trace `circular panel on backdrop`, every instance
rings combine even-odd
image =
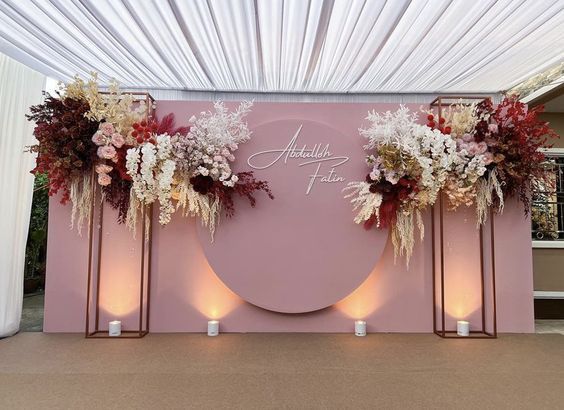
[[[256,178],[268,181],[276,199],[270,201],[263,192],[257,193],[257,205],[253,209],[245,200],[237,199],[235,204],[236,212],[232,219],[222,218],[212,243],[207,229],[198,224],[198,235],[209,263],[216,274],[231,290],[250,303],[269,310],[288,313],[310,312],[330,306],[350,294],[369,276],[384,250],[388,232],[374,229],[368,231],[353,222],[354,214],[349,199],[344,199],[342,190],[348,182],[363,178],[367,172],[361,140],[358,135],[347,136],[322,123],[297,120],[281,120],[262,124],[253,129],[252,140],[238,149],[234,168],[238,171],[253,170]]]

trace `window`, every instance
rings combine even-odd
[[[533,190],[532,197],[532,239],[535,246],[543,247],[543,245],[564,247],[564,149],[549,149],[545,151],[547,156],[546,166],[550,173],[550,177],[548,181],[535,181],[532,186]]]

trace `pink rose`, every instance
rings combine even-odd
[[[99,129],[100,130],[106,135],[108,136],[112,135],[115,132],[114,128],[112,124],[108,122],[105,122],[100,124]]]
[[[123,136],[121,134],[117,133],[113,133],[111,139],[111,143],[117,148],[121,148],[125,142],[125,140]]]
[[[100,146],[97,151],[97,153],[100,158],[107,159],[111,159],[116,155],[116,151],[114,147],[110,145],[106,146]]]
[[[105,164],[98,164],[95,169],[97,174],[106,174],[112,171],[113,169],[114,168],[110,166]]]
[[[495,123],[491,123],[493,124],[489,124],[488,128],[491,133],[497,133],[498,131],[498,125]]]
[[[484,155],[484,164],[487,165],[491,164],[493,161],[494,157],[492,153],[490,152],[486,152]]]
[[[475,156],[478,152],[478,144],[474,143],[476,142],[472,142],[468,144],[468,146],[467,151],[470,156]]]
[[[477,153],[479,154],[483,154],[487,151],[488,147],[486,143],[486,142],[483,141],[477,144]]]
[[[105,139],[103,135],[100,131],[98,131],[93,135],[92,140],[97,146],[100,146],[105,144]]]
[[[104,173],[100,173],[99,175],[98,173],[98,183],[102,186],[107,186],[111,184],[111,177],[108,175]]]

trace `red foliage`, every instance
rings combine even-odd
[[[487,98],[476,105],[476,112],[480,120],[475,127],[474,138],[476,142],[481,142],[485,140],[490,134],[489,127],[489,121],[486,115],[492,115],[494,111],[494,107],[491,99]]]
[[[387,180],[373,181],[368,174],[366,180],[370,185],[370,192],[375,193],[380,193],[382,196],[382,203],[379,209],[379,214],[377,219],[375,214],[370,219],[366,221],[364,225],[366,229],[370,229],[378,218],[380,222],[379,228],[385,228],[389,227],[395,223],[398,210],[405,201],[408,201],[411,196],[418,191],[417,181],[407,177],[400,178],[397,184],[393,184]]]
[[[479,108],[482,113],[490,114],[489,123],[485,120],[480,122],[476,128],[476,134],[488,144],[488,150],[494,154],[495,160],[489,167],[490,170],[496,169],[504,197],[508,198],[516,196],[524,205],[526,214],[530,209],[530,181],[535,180],[544,180],[547,176],[546,169],[544,165],[545,155],[538,149],[548,146],[549,139],[557,137],[556,133],[549,127],[547,122],[538,120],[538,114],[543,111],[543,107],[538,107],[528,110],[527,105],[521,102],[515,97],[506,97],[495,109],[491,103],[484,102]]]
[[[188,126],[181,126],[177,127],[176,124],[175,117],[173,113],[169,113],[160,120],[156,116],[153,121],[157,123],[157,134],[165,134],[172,135],[177,134],[185,135],[189,133],[190,127]]]
[[[102,192],[103,192],[105,201],[114,209],[118,211],[118,222],[123,223],[125,222],[129,206],[130,198],[130,193],[132,182],[118,177],[117,173],[118,171],[114,169],[110,174],[112,178],[112,184],[102,187]]]
[[[154,134],[155,135],[167,134],[172,136],[177,133],[184,135],[188,133],[190,128],[187,126],[176,127],[174,113],[169,113],[160,120],[157,116],[147,121],[144,120],[139,123],[134,123],[132,126],[134,130],[132,134],[139,144],[148,141],[155,144]]]
[[[116,148],[117,158],[117,162],[107,163],[114,168],[108,175],[113,179],[110,185],[101,187],[106,202],[114,209],[118,211],[118,223],[124,223],[126,218],[130,200],[130,192],[132,184],[132,178],[127,174],[126,161],[127,150],[133,147],[128,145],[123,145],[122,147]]]
[[[234,195],[236,194],[249,200],[251,207],[255,207],[256,203],[256,199],[253,195],[258,191],[264,191],[270,199],[275,199],[268,185],[268,182],[254,179],[253,171],[236,173],[239,179],[234,187],[227,187],[218,181],[215,181],[209,192],[213,195],[217,195],[221,203],[227,217],[231,217],[235,214],[234,201]]]
[[[69,200],[70,192],[70,185],[73,179],[90,172],[97,157],[97,146],[91,142],[91,138],[97,130],[99,123],[85,118],[84,115],[90,108],[86,101],[69,98],[56,98],[48,95],[43,103],[30,108],[31,114],[25,116],[30,121],[35,121],[36,125],[34,133],[38,143],[30,147],[30,151],[38,154],[36,167],[31,173],[47,173],[49,182],[49,195],[55,195],[60,189],[63,194],[61,202],[65,203]]]

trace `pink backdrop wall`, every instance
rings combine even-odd
[[[277,313],[262,309],[244,301],[225,286],[210,268],[197,233],[196,221],[175,215],[171,224],[164,228],[156,227],[153,238],[153,277],[151,287],[151,332],[204,332],[208,318],[219,318],[223,332],[352,332],[354,318],[366,319],[369,332],[432,332],[432,289],[430,217],[427,213],[425,220],[428,230],[424,242],[416,244],[409,271],[400,259],[394,264],[393,249],[389,241],[371,274],[354,292],[332,306],[315,312],[298,314]],[[70,206],[62,206],[53,198],[50,205],[44,332],[82,332],[84,327],[88,238],[69,230]],[[495,218],[496,238],[498,327],[500,332],[530,332],[534,331],[531,242],[529,236],[530,221],[525,218],[519,204],[509,201],[503,215]],[[478,237],[472,210],[463,210],[446,216],[445,238],[448,296],[445,302],[450,324],[456,318],[468,318],[477,325],[479,316]],[[140,242],[133,240],[125,228],[114,223],[113,211],[105,209],[104,250],[102,263],[101,324],[118,317],[126,326],[135,324],[138,281],[130,278],[138,272]],[[290,119],[320,122],[338,130],[341,134],[359,139],[357,128],[364,123],[367,110],[381,111],[398,107],[392,104],[257,103],[248,119],[251,128],[267,122]],[[210,109],[211,103],[163,101],[158,103],[157,111],[161,116],[173,111],[180,125],[194,113]],[[240,170],[246,169],[244,162],[236,167]],[[260,197],[258,206],[268,198]]]

